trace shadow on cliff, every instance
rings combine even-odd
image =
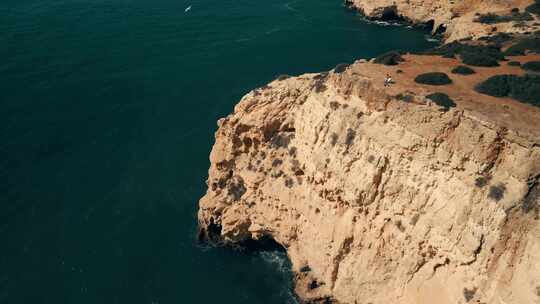
[[[249,254],[260,252],[269,251],[281,252],[286,253],[285,247],[279,243],[270,235],[266,235],[257,240],[250,238],[237,242],[228,242],[223,239],[221,234],[222,228],[220,224],[216,224],[213,221],[205,227],[200,227],[197,237],[199,244],[204,245],[208,245],[214,247],[227,247],[244,252],[244,253]]]

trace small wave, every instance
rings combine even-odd
[[[268,31],[265,32],[266,35],[269,35],[275,32],[277,32],[281,30],[280,28],[276,28],[272,29]]]
[[[281,272],[289,272],[289,261],[287,256],[286,253],[274,251],[264,251],[260,253],[260,255],[264,262],[268,263],[276,268]]]
[[[374,21],[370,21],[373,23],[378,25],[387,26],[401,26],[404,25],[396,22],[392,22],[376,20]]]
[[[426,41],[433,42],[440,42],[440,40],[436,38],[434,38],[430,36],[425,36]]]
[[[290,10],[288,11],[299,12],[299,10],[292,7],[291,4],[295,3],[293,2],[288,2],[290,3],[285,3],[284,5],[285,9]]]
[[[380,21],[374,20],[376,21],[372,21],[370,22],[378,25],[387,26],[391,25],[389,24],[391,23],[384,21]]]
[[[370,24],[374,24],[382,26],[404,26],[404,24],[399,22],[385,21],[379,20],[375,20],[369,19],[364,16],[361,16],[362,21],[363,21]]]
[[[292,288],[288,288],[281,294],[284,294],[285,295],[287,299],[285,303],[286,304],[299,304],[292,290]]]
[[[235,42],[240,43],[240,42],[244,42],[249,41],[254,39],[252,38],[238,38],[240,39],[236,39]]]
[[[285,252],[271,251],[264,251],[259,253],[259,255],[265,263],[269,264],[272,268],[276,269],[281,273],[287,274],[288,277],[291,273],[290,266],[291,268],[290,262],[286,253]],[[280,291],[280,295],[285,299],[285,304],[299,304],[293,292],[292,286],[286,283]]]
[[[205,242],[200,242],[196,244],[196,247],[202,251],[202,252],[206,252],[217,249],[217,248],[209,243]]]

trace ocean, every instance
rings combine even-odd
[[[217,120],[231,112],[241,96],[283,74],[293,75],[328,70],[343,62],[348,63],[394,49],[417,51],[433,46],[425,31],[396,26],[368,23],[338,0],[193,0],[1,0],[0,5],[0,216],[0,303],[130,303],[236,303],[294,303],[289,262],[285,254],[278,252],[249,252],[210,247],[196,243],[198,199],[204,194],[210,153]]]

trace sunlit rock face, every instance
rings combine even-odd
[[[492,0],[475,0],[465,1],[441,0],[346,0],[347,5],[357,9],[369,18],[381,20],[404,20],[416,24],[424,24],[429,26],[440,33],[444,32],[447,42],[467,38],[475,39],[489,34],[495,31],[511,33],[530,31],[536,19],[502,22],[495,24],[488,24],[475,22],[480,14],[512,15],[512,9],[522,12],[535,0],[512,0],[508,1]],[[520,26],[515,25],[519,22]]]
[[[538,218],[540,159],[539,136],[520,135],[519,130],[501,126],[459,106],[446,111],[418,96],[408,103],[393,97],[371,78],[361,75],[374,64],[359,62],[339,71],[277,80],[246,95],[235,108],[234,113],[219,121],[215,144],[211,153],[207,192],[200,202],[199,219],[201,238],[231,244],[271,237],[286,249],[295,273],[296,292],[303,301],[314,303],[432,303],[434,298],[439,303],[540,303],[540,222]]]

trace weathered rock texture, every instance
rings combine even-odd
[[[391,67],[360,61],[348,67],[340,66],[331,72],[279,79],[246,95],[229,116],[219,121],[208,180],[208,191],[200,202],[199,215],[200,237],[213,242],[235,244],[247,241],[272,238],[286,249],[295,273],[296,293],[302,301],[309,303],[441,303],[540,303],[540,109],[505,98],[491,97],[474,92],[475,85],[491,76],[501,74],[524,74],[519,67],[504,65],[495,68],[475,67],[475,75],[456,75],[449,72],[461,63],[458,58],[406,55],[400,65]],[[351,0],[350,4],[372,18],[403,18],[414,23],[433,23],[435,30],[445,25],[447,41],[468,37],[477,38],[489,33],[527,31],[534,28],[532,19],[516,27],[515,21],[492,25],[474,22],[478,12],[506,14],[516,7],[522,11],[532,0],[497,1],[493,0],[449,1],[395,0]],[[453,83],[435,88],[413,82],[417,75],[428,71],[450,74]],[[447,94],[458,105],[447,112],[424,97],[435,92]],[[540,55],[528,54],[510,59],[522,62],[540,60]],[[382,86],[385,73],[392,74],[397,83],[387,87]]]
[[[313,74],[275,81],[246,95],[236,107],[233,114],[219,121],[215,145],[212,150],[207,193],[200,201],[199,222],[202,237],[232,243],[269,236],[286,248],[296,274],[296,292],[303,301],[315,303],[540,303],[540,223],[538,211],[540,196],[540,137],[502,126],[459,106],[447,112],[417,96],[407,102],[395,99],[369,77],[362,76],[361,71],[374,65],[367,63],[357,63],[340,73]]]
[[[442,25],[446,30],[446,35],[447,41],[459,40],[470,37],[474,39],[488,34],[494,32],[501,32],[516,33],[529,31],[536,20],[523,21],[519,22],[514,21],[495,24],[485,24],[474,22],[478,14],[483,14],[492,13],[500,15],[508,15],[514,7],[522,11],[535,0],[414,0],[347,0],[346,2],[351,6],[356,8],[368,17],[376,19],[390,19],[398,17],[403,18],[413,23],[418,24],[433,22],[433,27],[435,31]]]

